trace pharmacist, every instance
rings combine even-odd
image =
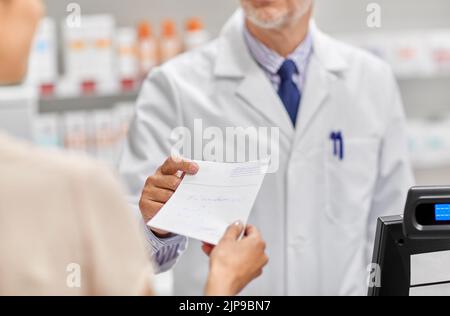
[[[401,98],[393,74],[388,66],[373,56],[334,40],[320,31],[312,20],[313,0],[241,0],[241,7],[227,23],[218,39],[205,47],[182,56],[153,71],[144,84],[137,106],[137,112],[120,165],[121,173],[127,182],[135,207],[146,221],[153,217],[175,189],[173,170],[157,169],[171,153],[173,132],[180,127],[190,130],[193,138],[198,137],[193,126],[201,120],[203,128],[213,127],[224,129],[228,127],[279,127],[278,167],[276,172],[267,176],[249,221],[260,228],[267,243],[270,262],[264,275],[247,290],[246,295],[362,295],[366,293],[366,269],[369,264],[377,217],[401,212],[408,188],[414,183],[407,151],[405,120]],[[161,271],[169,269],[180,258],[175,270],[175,294],[200,294],[207,271],[207,260],[195,242],[187,248],[186,238],[148,229],[149,242],[159,262]]]

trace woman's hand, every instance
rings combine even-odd
[[[265,253],[266,245],[257,229],[253,226],[249,226],[245,229],[245,233],[243,239],[239,240],[244,228],[242,224],[236,223],[229,227],[219,244],[214,248],[208,245],[203,245],[203,250],[210,255],[210,271],[205,291],[205,295],[218,296],[231,296],[236,295],[252,281],[261,275],[264,267],[268,262],[268,258]]]

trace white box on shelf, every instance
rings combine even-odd
[[[35,85],[48,84],[54,84],[57,80],[58,76],[57,57],[57,39],[56,26],[55,22],[52,18],[46,17],[39,24],[32,47],[29,61],[28,80],[31,83]]]
[[[86,15],[82,16],[82,22],[80,27],[68,26],[64,21],[63,26],[63,31],[65,47],[65,61],[66,75],[78,82],[94,82],[99,83],[105,80],[111,80],[111,78],[117,78],[115,46],[115,20],[113,16],[104,14],[106,15]]]
[[[433,75],[433,66],[429,51],[429,46],[427,40],[427,34],[423,32],[402,32],[391,35],[392,40],[391,51],[388,55],[389,57],[389,62],[392,66],[395,73],[400,77],[427,77]]]
[[[81,27],[75,27],[67,25],[65,20],[62,25],[64,44],[63,53],[64,51],[64,58],[65,74],[67,78],[70,78],[74,81],[80,83],[85,80],[88,80],[90,75],[91,70],[87,62],[90,56],[88,46],[88,42],[85,35],[86,30],[80,26]]]
[[[120,79],[125,80],[136,80],[139,76],[139,62],[137,50],[137,46],[138,42],[137,37],[137,31],[133,28],[120,28],[117,33],[118,59],[118,71]]]
[[[429,38],[430,52],[433,63],[435,73],[442,74],[450,74],[450,30],[438,30],[432,33]]]

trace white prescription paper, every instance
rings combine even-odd
[[[199,172],[193,176],[185,176],[178,188],[171,198],[151,221],[147,222],[147,226],[185,236],[212,244],[217,245],[229,225],[237,221],[246,224],[257,196],[262,184],[269,165],[269,159],[265,160],[243,163],[219,163],[199,161],[195,161],[199,166]]]

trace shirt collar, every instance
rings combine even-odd
[[[304,41],[286,58],[282,57],[276,52],[266,46],[252,35],[246,26],[244,28],[244,35],[245,41],[251,54],[256,61],[264,70],[273,75],[277,74],[284,61],[287,59],[291,59],[296,65],[300,74],[305,73],[313,48],[313,40],[310,32],[309,31]]]

